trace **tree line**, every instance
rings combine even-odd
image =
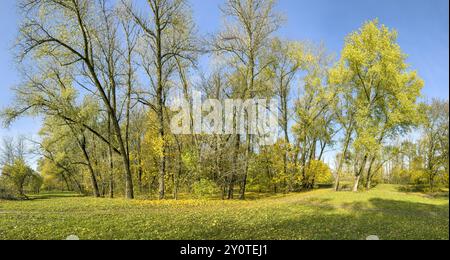
[[[223,199],[245,198],[247,192],[289,192],[309,190],[320,184],[334,184],[336,191],[343,189],[343,183],[351,177],[353,192],[362,187],[369,189],[378,181],[390,182],[419,180],[433,189],[440,185],[448,185],[448,101],[419,102],[424,82],[406,62],[406,57],[397,42],[397,32],[375,20],[364,23],[360,29],[348,35],[339,59],[328,53],[324,46],[305,41],[286,40],[275,36],[285,19],[275,11],[276,0],[227,0],[221,9],[225,21],[217,33],[199,36],[188,0],[149,0],[145,2],[120,0],[20,0],[19,5],[23,17],[15,50],[21,70],[21,83],[14,89],[16,96],[13,105],[1,112],[6,126],[23,116],[38,116],[44,118],[39,141],[33,141],[33,151],[39,155],[38,171],[45,189],[63,189],[91,194],[96,197],[114,197],[121,193],[130,200],[139,195],[156,194],[159,199],[170,197],[177,199],[180,193],[190,192],[199,196],[220,194]],[[201,91],[203,99],[278,99],[279,127],[279,138],[275,145],[259,145],[259,136],[247,132],[224,135],[175,135],[169,130],[174,111],[170,109],[170,97],[178,96],[193,102],[193,91]],[[21,172],[20,156],[13,156],[3,163],[2,179],[15,179],[7,172]],[[404,137],[413,131],[420,133],[420,141],[410,143],[410,153],[406,157]],[[333,168],[326,163],[326,155],[336,154]],[[191,105],[189,115],[192,128],[196,113]],[[208,69],[203,68],[202,60],[205,56],[209,60]],[[231,116],[236,119],[241,112],[237,107]]]

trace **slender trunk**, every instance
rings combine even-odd
[[[143,173],[142,162],[141,139],[140,133],[139,132],[137,143],[137,159],[138,167],[137,172],[139,192],[143,193],[143,185],[142,181]]]
[[[343,153],[342,154],[340,160],[339,158],[339,163],[336,175],[335,185],[334,187],[335,191],[339,191],[340,185],[340,177],[342,170],[343,167],[346,160],[348,149],[350,144],[351,132],[352,131],[348,131],[346,136]]]
[[[73,127],[72,127],[68,124],[72,133],[74,137],[77,141],[77,143],[82,152],[84,158],[86,162],[90,175],[91,183],[93,191],[95,197],[100,197],[100,194],[96,177],[89,154],[87,150],[86,143],[86,137],[84,133],[81,133],[82,137],[81,136],[82,139],[80,140],[77,133]]]
[[[82,58],[86,66],[92,80],[97,89],[102,100],[107,110],[108,115],[111,116],[114,132],[117,138],[120,153],[123,159],[123,164],[125,176],[125,180],[126,198],[130,199],[134,199],[133,185],[129,159],[122,136],[120,124],[116,114],[116,109],[108,98],[107,94],[104,87],[101,82],[96,72],[94,59],[89,37],[81,14],[78,6],[76,6],[75,11],[76,11],[77,19],[82,35],[84,54]]]
[[[239,166],[238,167],[239,160],[238,155],[239,157],[240,143],[240,135],[238,134],[236,134],[235,141],[234,153],[233,158],[233,168],[231,176],[229,179],[228,197],[229,201],[231,199],[233,199],[234,192],[234,188],[235,176],[238,176]]]
[[[283,126],[284,136],[285,146],[283,160],[283,171],[285,176],[287,176],[288,170],[288,146],[290,142],[289,138],[288,121],[288,107],[287,94],[284,87],[283,77],[281,77],[280,80],[280,93],[282,105],[283,121]]]
[[[116,134],[119,140],[120,150],[122,155],[123,161],[123,165],[125,173],[126,194],[126,198],[129,199],[134,199],[134,193],[132,175],[130,166],[130,162],[128,154],[126,150],[125,145],[122,139],[122,137],[120,133],[120,128],[117,122],[116,125]]]
[[[366,185],[366,189],[369,190],[372,188],[371,180],[371,176],[368,176],[367,182]]]
[[[318,161],[321,161],[323,157],[325,152],[325,148],[327,147],[328,143],[326,142],[321,142],[320,148],[320,152],[318,157]]]
[[[355,176],[355,180],[354,183],[353,192],[357,192],[358,190],[360,180],[361,176],[362,175],[357,175],[359,176]]]
[[[90,61],[86,61],[86,65],[89,71],[93,78],[94,82],[98,89],[107,109],[108,113],[111,117],[113,129],[116,136],[119,147],[120,154],[123,160],[123,165],[125,177],[125,187],[126,191],[125,194],[127,199],[133,199],[134,197],[133,184],[129,158],[124,141],[122,135],[121,129],[118,118],[117,118],[115,109],[108,98],[104,88],[102,86],[98,78],[94,67]]]
[[[125,136],[126,156],[130,165],[130,163],[130,127],[131,104],[131,102],[132,82],[133,78],[132,55],[133,49],[131,42],[130,44],[130,33],[127,29],[126,31],[128,48],[127,64],[128,68],[127,77],[127,86],[126,117]],[[132,185],[131,170],[130,171],[129,176],[127,176],[128,181],[130,182],[131,186],[130,188],[133,189]],[[134,197],[134,194],[129,194],[129,196]]]
[[[176,135],[175,138],[174,136],[177,145],[178,153],[178,160],[177,171],[178,172],[174,173],[174,178],[173,182],[174,190],[173,189],[174,195],[174,199],[177,200],[178,200],[178,191],[179,179],[182,174],[183,168],[182,148],[181,144]]]
[[[368,190],[372,188],[371,185],[371,181],[374,173],[372,172],[373,166],[373,165],[375,162],[376,158],[374,158],[376,157],[372,158],[368,171],[367,176],[366,185],[366,189]]]
[[[353,192],[357,192],[359,187],[360,180],[366,165],[368,157],[366,154],[363,160],[359,170],[358,171],[355,176],[355,180],[353,190]]]
[[[109,179],[109,194],[110,198],[114,198],[114,164],[113,160],[112,151],[111,147],[109,147],[109,168],[110,172]]]
[[[111,116],[108,115],[108,142],[109,140],[108,149],[109,169],[109,194],[110,198],[114,198],[114,170],[113,153],[112,144],[111,125]]]
[[[87,163],[88,169],[90,173],[91,183],[93,190],[94,196],[98,198],[99,196],[100,198],[100,191],[99,193],[98,183],[96,177],[95,172],[92,165],[91,161],[86,148],[84,144],[82,144],[80,145],[83,153],[83,155]]]
[[[67,177],[71,182],[75,183],[76,188],[78,189],[79,193],[83,194],[84,192],[83,188],[82,187],[78,181],[67,171],[65,170],[63,171],[66,171],[67,175]]]
[[[182,161],[179,161],[178,166],[178,172],[176,176],[175,175],[174,184],[174,199],[177,200],[178,200],[178,196],[179,182],[179,177],[181,176],[182,172]]]
[[[303,188],[305,184],[307,178],[306,177],[306,166],[307,154],[306,149],[307,143],[306,138],[303,142],[303,149],[301,157],[301,173],[302,177],[301,184],[301,188]]]
[[[161,115],[159,115],[160,119],[159,118],[159,122],[161,125],[159,130],[161,141],[162,139],[162,152],[160,160],[159,171],[159,199],[161,200],[165,198],[165,182],[166,162],[166,153],[165,136],[164,125],[163,127],[164,122],[164,118],[162,114],[162,111],[160,110]]]
[[[285,139],[284,137],[285,144],[284,142],[283,161],[283,172],[286,179],[288,175],[288,156],[289,138],[287,128],[287,122],[285,122],[284,130],[285,134]],[[292,187],[291,183],[292,183],[290,180],[288,190],[289,192],[292,191]],[[287,114],[285,117],[285,120],[287,120]]]
[[[338,170],[335,181],[334,188],[335,191],[338,192],[340,188],[340,171]]]
[[[157,76],[156,89],[157,113],[159,126],[159,136],[162,142],[162,152],[160,160],[159,171],[159,199],[165,199],[165,185],[166,163],[166,151],[164,121],[165,123],[164,112],[164,97],[163,74],[163,62],[162,29],[163,25],[161,21],[160,12],[159,8],[157,5],[153,11],[155,16],[156,37],[156,72]]]
[[[63,178],[64,184],[65,182],[68,191],[71,191],[71,188],[68,182],[67,178],[64,173],[63,171],[61,174],[61,175]]]
[[[223,185],[222,189],[222,193],[221,198],[223,200],[225,200],[226,192],[226,185],[227,184]],[[226,179],[225,182],[226,184]]]
[[[245,161],[244,174],[241,186],[240,197],[241,200],[244,200],[246,191],[247,182],[249,167],[250,154],[252,153],[252,137],[250,134],[250,122],[251,120],[250,111],[247,111],[247,127],[246,132],[247,130],[246,138],[247,148],[246,146]],[[250,58],[250,81],[248,87],[250,91],[250,98],[254,98],[255,73],[255,67],[256,67],[254,55],[253,51],[251,51]],[[250,38],[253,38],[252,33],[250,33]],[[245,118],[240,119],[245,121]]]
[[[247,145],[246,156],[245,171],[242,182],[241,186],[240,195],[240,200],[245,200],[245,196],[247,183],[249,167],[249,158],[251,151],[251,135],[249,134],[247,134]]]

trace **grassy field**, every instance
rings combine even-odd
[[[292,239],[342,239],[363,240],[373,234],[383,240],[404,239],[449,239],[449,196],[433,197],[417,193],[403,193],[399,186],[383,185],[368,192],[355,193],[345,192],[336,193],[329,190],[318,190],[307,193],[283,195],[246,201],[191,200],[173,201],[148,201],[142,200],[128,201],[120,199],[100,199],[77,197],[70,194],[62,194],[42,195],[31,201],[0,201],[0,239],[41,239],[61,240],[70,235],[75,235],[83,239],[233,239],[277,240]]]

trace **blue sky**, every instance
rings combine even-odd
[[[367,20],[379,18],[380,22],[391,28],[395,28],[399,33],[399,43],[405,53],[409,55],[408,62],[412,67],[417,70],[426,83],[424,94],[427,98],[437,97],[447,99],[449,95],[449,0],[443,0],[307,0],[279,0],[277,10],[285,14],[287,21],[283,28],[278,32],[278,36],[294,40],[311,40],[318,43],[323,42],[330,52],[338,53],[343,46],[344,36],[357,29]],[[2,28],[0,35],[0,109],[11,103],[12,95],[10,89],[18,80],[11,49],[17,34],[17,24],[19,20],[16,11],[16,0],[0,0],[0,24]],[[221,24],[221,15],[218,8],[225,0],[190,0],[199,29],[201,34],[212,33],[218,30]],[[0,136],[12,136],[20,134],[30,136],[35,135],[40,127],[40,120],[24,119],[17,122],[9,129],[0,129]]]

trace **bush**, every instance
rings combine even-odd
[[[15,196],[13,191],[8,183],[6,178],[4,176],[0,176],[0,199],[7,200],[12,200],[16,199],[16,196]]]
[[[315,183],[312,184],[332,184],[333,182],[333,177],[330,169],[328,165],[321,161],[314,160],[309,163],[306,169],[307,178]]]
[[[194,183],[193,188],[193,194],[198,198],[204,198],[211,197],[218,193],[219,192],[219,188],[218,187],[215,183],[211,181],[206,179],[203,179],[198,182]]]

